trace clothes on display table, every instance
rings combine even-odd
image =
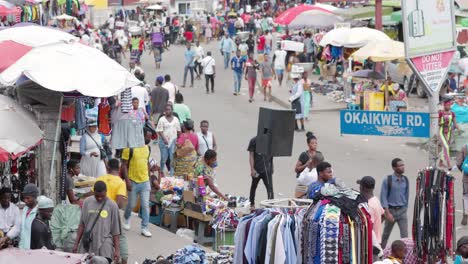
[[[433,169],[425,169],[419,173],[417,180],[417,188],[415,200],[413,223],[413,239],[415,243],[415,250],[420,263],[435,263],[438,261],[445,263],[452,253],[456,244],[455,241],[454,189],[454,178],[444,171]]]

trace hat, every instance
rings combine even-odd
[[[28,183],[24,188],[22,194],[24,196],[33,196],[37,197],[39,193],[39,191],[36,185],[31,183]]]
[[[88,119],[86,125],[87,123],[87,127],[93,126],[97,126],[97,121],[94,119]]]
[[[156,81],[159,81],[160,83],[164,83],[164,77],[162,76],[158,76],[156,79]]]
[[[462,245],[467,244],[468,244],[468,236],[464,236],[460,238],[457,242],[457,251]]]
[[[357,184],[358,184],[367,189],[374,189],[375,187],[375,179],[373,177],[369,176],[365,176],[359,180],[357,180]]]
[[[38,197],[38,209],[41,209],[54,208],[54,202],[50,198],[41,195],[41,196]]]

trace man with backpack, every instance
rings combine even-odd
[[[394,158],[391,163],[394,172],[383,180],[380,199],[385,212],[384,216],[385,218],[384,225],[384,229],[382,237],[382,248],[385,248],[394,225],[396,222],[398,224],[400,231],[400,237],[404,238],[408,237],[408,219],[407,215],[409,195],[409,181],[407,177],[403,175],[405,168],[404,162],[399,158]]]
[[[458,154],[457,159],[457,166],[463,174],[463,180],[462,178],[463,186],[463,216],[461,224],[463,225],[467,225],[468,221],[468,147],[466,143],[462,148]]]
[[[141,228],[141,234],[146,237],[151,237],[152,235],[148,229],[149,219],[149,199],[151,188],[149,180],[149,161],[151,150],[149,146],[153,133],[150,129],[144,128],[145,146],[134,148],[127,148],[122,151],[122,176],[126,181],[129,201],[126,207],[124,217],[124,222],[122,226],[125,230],[130,230],[130,219],[131,213],[137,202],[137,197],[139,197],[140,201],[142,219]]]

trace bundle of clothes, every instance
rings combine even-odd
[[[445,171],[431,168],[420,171],[417,180],[417,185],[414,210],[413,225],[413,239],[415,243],[415,251],[420,261],[424,263],[435,263],[439,261],[446,263],[447,258],[449,258],[454,250],[455,243],[454,186],[454,178]]]
[[[214,213],[211,221],[210,222],[211,227],[216,231],[221,230],[232,229],[230,230],[236,229],[239,221],[239,218],[237,214],[233,209],[229,208],[218,208]]]

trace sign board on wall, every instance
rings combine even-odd
[[[404,33],[405,52],[408,62],[418,76],[423,82],[429,93],[433,95],[438,94],[445,77],[456,47],[456,36],[453,0],[406,0],[401,2],[402,8],[402,18]]]
[[[415,137],[428,138],[430,134],[430,119],[428,113],[396,112],[373,111],[340,110],[340,122],[341,134],[367,135],[382,136]]]

